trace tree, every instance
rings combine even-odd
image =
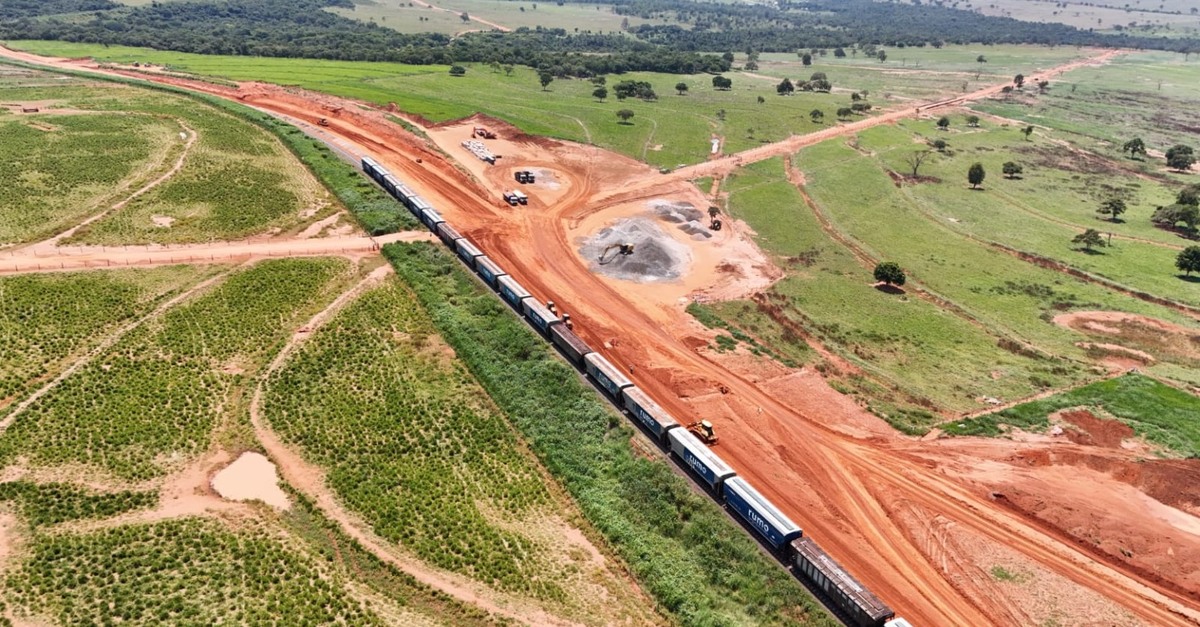
[[[688,84],[684,82],[680,82],[675,85],[676,92],[677,90],[677,95],[681,96],[688,91]]]
[[[590,78],[590,82],[597,86],[606,86],[606,76],[601,75]]]
[[[511,76],[511,75],[515,68],[515,66],[511,64],[507,64],[503,66],[504,73],[505,71],[506,76]]]
[[[451,76],[460,77],[465,75],[467,71],[466,68],[460,65],[452,65],[450,69],[449,68],[449,73]]]
[[[1192,245],[1179,252],[1176,258],[1175,264],[1178,269],[1184,271],[1189,277],[1192,271],[1200,271],[1200,246]]]
[[[950,125],[950,121],[948,117],[943,116],[938,120],[936,124],[939,130],[943,130],[944,131],[948,129]]]
[[[853,114],[853,110],[847,107],[843,107],[836,110],[836,116],[840,119],[845,119],[849,117]]]
[[[592,93],[593,97],[597,99],[602,102],[607,98],[608,92],[607,88],[601,86],[596,88]]]
[[[982,64],[987,63],[987,59],[984,55],[980,54],[981,55],[978,55],[976,59],[977,63]]]
[[[1147,153],[1146,145],[1140,137],[1136,137],[1122,144],[1122,153],[1129,153],[1131,158],[1136,158],[1138,154],[1145,156]]]
[[[720,209],[718,206],[710,205],[708,209],[708,214],[710,217],[710,219],[715,219],[720,213]]]
[[[1189,170],[1196,161],[1192,147],[1181,144],[1177,144],[1166,151],[1166,159],[1168,167],[1176,170],[1182,172]]]
[[[1014,86],[1018,89],[1022,89],[1025,82],[1025,76],[1019,73],[1014,77],[1013,82]]]
[[[1157,208],[1151,218],[1152,223],[1163,228],[1176,229],[1179,222],[1186,224],[1184,230],[1189,233],[1194,233],[1198,222],[1200,222],[1200,207],[1193,205],[1174,204]]]
[[[824,116],[823,110],[815,109],[810,112],[810,118],[813,123],[819,123],[823,120]]]
[[[1114,222],[1118,222],[1119,216],[1127,211],[1127,206],[1124,200],[1118,197],[1110,197],[1102,202],[1100,206],[1097,210],[1097,213],[1109,216],[1110,221]]]
[[[470,21],[470,17],[468,13],[464,11],[464,12],[461,13],[459,17],[460,17],[461,21],[465,23]]]
[[[852,92],[851,97],[852,102],[857,102],[862,100],[862,97],[860,93],[856,92]]]
[[[730,90],[732,85],[732,80],[723,76],[714,76],[712,80],[712,84],[715,89],[722,90]]]
[[[1034,126],[1028,125],[1020,129],[1024,136],[1027,142],[1030,136],[1034,131]]]
[[[1038,94],[1044,94],[1048,90],[1050,83],[1048,80],[1041,80],[1037,81]]]
[[[628,124],[630,119],[634,117],[635,113],[629,109],[621,109],[616,112],[616,116],[620,119],[622,124]]]
[[[1002,168],[1002,172],[1006,178],[1013,179],[1023,173],[1023,166],[1011,161],[1003,163]]]
[[[975,128],[979,127],[980,121],[980,117],[976,115],[969,115],[966,119],[967,125],[970,127]]]
[[[877,57],[880,62],[884,62],[886,61],[888,57],[887,53],[883,50],[879,50],[877,54]]]
[[[802,54],[801,59],[803,66],[807,67],[812,65],[812,61],[813,59],[812,54],[806,52]]]
[[[1088,229],[1075,237],[1070,241],[1075,244],[1081,244],[1086,252],[1091,252],[1094,248],[1103,247],[1107,245],[1103,236],[1096,229]]]
[[[900,266],[894,262],[880,262],[875,268],[873,273],[875,280],[890,285],[904,285],[906,281],[906,275]]]
[[[836,47],[834,50],[834,56],[840,59],[846,57],[846,53],[843,47]]]
[[[777,86],[777,93],[780,95],[791,95],[795,91],[795,87],[790,79],[784,78]]]
[[[1194,183],[1183,188],[1177,195],[1177,203],[1181,205],[1200,206],[1200,183]]]
[[[948,146],[948,143],[944,139],[938,138],[933,141],[931,145],[939,152],[944,152]]]
[[[743,69],[750,71],[756,71],[759,69],[759,65],[755,59],[750,59],[744,64]]]
[[[554,80],[554,76],[550,71],[546,70],[541,70],[538,74],[539,80],[543,91],[547,91],[548,85]]]
[[[732,64],[735,59],[735,54],[731,51],[727,51],[722,54],[722,59],[728,64]]]
[[[971,165],[968,171],[968,181],[971,185],[973,189],[977,189],[980,184],[985,180],[986,173],[982,164],[977,162]]]
[[[826,79],[817,79],[806,82],[807,90],[813,90],[824,93],[827,93],[831,91],[832,87],[831,83]]]
[[[725,121],[727,115],[725,109],[720,109],[716,112],[716,116],[719,121]]]
[[[756,100],[758,104],[763,104],[767,101],[765,99],[762,95],[758,95]]]
[[[912,176],[914,178],[918,176],[919,169],[923,164],[932,154],[929,150],[919,150],[913,152],[904,159],[905,163],[911,168]]]

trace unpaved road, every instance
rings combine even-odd
[[[632,199],[686,192],[687,178],[729,172],[741,163],[790,153],[800,147],[916,114],[911,108],[766,146],[665,176],[615,154],[594,160],[598,149],[519,137],[513,129],[491,124],[516,141],[504,142],[505,165],[483,171],[483,185],[468,179],[455,165],[377,113],[348,108],[324,130],[344,147],[373,156],[437,205],[444,215],[542,299],[552,298],[575,316],[579,333],[680,419],[709,418],[722,434],[719,454],[758,487],[860,579],[916,625],[1021,625],[1033,623],[1026,594],[990,575],[994,563],[982,549],[948,541],[951,534],[965,534],[989,549],[1001,548],[1037,569],[1037,583],[1061,604],[1081,600],[1073,619],[1099,624],[1199,625],[1200,585],[1190,581],[1200,560],[1196,536],[1184,533],[1178,518],[1137,499],[1114,476],[1092,473],[1087,481],[1048,481],[1053,476],[1022,464],[1016,450],[1132,461],[1134,455],[1121,451],[1097,452],[1068,443],[962,439],[921,443],[878,427],[870,437],[849,435],[843,425],[876,425],[880,422],[811,371],[792,372],[783,388],[745,368],[730,366],[696,346],[697,329],[678,302],[663,300],[671,286],[638,286],[600,278],[576,253],[571,234],[614,203],[606,190],[617,189]],[[254,83],[241,90],[162,77],[164,81],[231,98],[244,97],[260,109],[314,123],[330,97],[290,92]],[[499,205],[496,192],[507,188],[512,169],[526,165],[524,160],[557,168],[561,190],[536,194],[529,208],[515,210]],[[1167,539],[1170,558],[1148,566],[1141,554],[1124,558],[1101,545],[1114,537]],[[458,155],[455,138],[469,134],[469,122],[435,136],[447,152]],[[1040,498],[1034,510],[1000,493],[1011,489]],[[1080,540],[1077,525],[1102,531],[1095,544]],[[1080,61],[1038,76],[1052,76],[1091,61]],[[999,91],[1000,85],[947,103]],[[60,66],[78,69],[81,64],[57,61]]]

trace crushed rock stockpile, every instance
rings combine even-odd
[[[688,234],[695,240],[703,241],[713,238],[712,234],[703,222],[704,214],[689,203],[685,202],[673,203],[665,201],[652,201],[650,204],[653,214],[663,221],[678,224],[678,228]]]
[[[676,241],[650,219],[634,217],[619,220],[582,241],[578,252],[589,262],[591,271],[618,279],[646,283],[676,280],[682,276],[691,262],[691,254],[686,246]],[[622,255],[611,249],[605,257],[608,263],[600,264],[600,258],[610,246],[615,246],[626,243],[634,244],[634,252],[630,255]]]

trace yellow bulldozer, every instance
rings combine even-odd
[[[708,420],[701,420],[687,425],[687,429],[705,443],[711,446],[716,445],[719,439],[715,433],[713,425]]]

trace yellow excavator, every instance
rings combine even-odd
[[[606,265],[616,259],[618,255],[623,256],[628,256],[633,254],[635,245],[631,243],[616,243],[605,248],[599,257],[599,265]],[[610,255],[611,252],[615,254]]]
[[[688,424],[687,429],[708,445],[712,446],[716,445],[719,439],[715,433],[713,425],[708,420],[702,420]]]

